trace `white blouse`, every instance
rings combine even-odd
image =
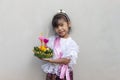
[[[76,64],[76,60],[78,56],[77,54],[79,53],[79,48],[75,41],[70,37],[66,38],[60,38],[60,40],[61,50],[63,54],[62,53],[62,58],[70,58],[70,63],[67,65],[71,68],[69,69],[73,69],[73,64]],[[57,74],[59,77],[58,68],[60,64],[56,64],[50,63],[49,62],[47,63],[43,65],[42,64],[42,68],[45,73],[48,73]],[[57,36],[53,36],[49,38],[49,41],[47,45],[49,45],[47,46],[53,49],[54,45],[54,41],[56,37]],[[55,57],[57,56],[53,56],[53,59],[57,58]]]

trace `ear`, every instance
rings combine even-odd
[[[68,26],[71,27],[71,22],[68,22]]]

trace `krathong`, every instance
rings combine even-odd
[[[44,37],[45,36],[40,35],[38,39],[39,39],[40,43],[40,46],[38,46],[34,47],[33,51],[35,56],[41,58],[49,58],[53,57],[53,50],[47,46],[47,44],[49,41],[49,39]]]

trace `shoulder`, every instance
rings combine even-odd
[[[78,46],[77,42],[73,39],[72,38],[71,36],[68,41],[69,41],[69,45],[74,46]]]

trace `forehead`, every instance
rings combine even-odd
[[[62,24],[67,23],[62,17],[60,20],[59,18],[57,24]]]

